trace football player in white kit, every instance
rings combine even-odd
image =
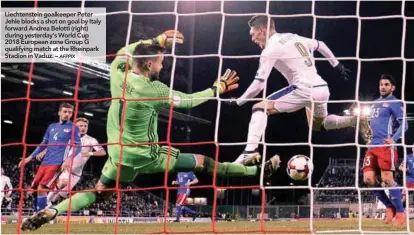
[[[69,181],[69,176],[71,175],[70,187],[71,189],[78,183],[80,179],[82,174],[83,168],[91,156],[97,156],[95,157],[105,156],[106,152],[104,148],[100,145],[96,139],[88,135],[87,134],[89,121],[85,118],[78,118],[75,122],[76,126],[79,128],[81,137],[81,145],[83,146],[80,155],[75,157],[72,164],[72,170],[71,174],[70,174],[68,169],[62,172],[62,173],[59,177],[57,185],[55,190],[63,190],[60,192],[49,192],[47,198],[48,206],[52,205],[55,202],[59,201],[61,197],[67,198],[69,194],[66,190],[70,189],[68,187]],[[95,150],[95,152],[92,151]]]
[[[11,197],[12,192],[13,188],[9,177],[5,175],[4,169],[2,167],[1,170],[1,184],[0,201],[0,207],[2,206],[3,198],[6,197],[6,199]],[[6,191],[4,189],[7,184],[8,190],[7,188],[7,193],[5,193]]]
[[[314,59],[312,52],[316,50],[321,53],[324,57],[328,58],[331,65],[340,75],[343,79],[347,80],[349,71],[335,58],[331,50],[326,46],[324,42],[299,36],[291,33],[277,33],[275,29],[275,23],[271,19],[269,29],[267,16],[254,16],[249,22],[251,39],[255,43],[263,50],[261,54],[259,67],[253,82],[241,97],[237,99],[237,105],[241,106],[246,102],[245,98],[251,98],[255,97],[264,89],[266,80],[268,79],[273,67],[281,73],[287,80],[290,85],[266,97],[269,101],[261,101],[253,106],[251,120],[249,124],[248,143],[243,153],[239,156],[235,162],[239,163],[248,164],[254,163],[260,159],[260,155],[257,150],[259,141],[264,133],[267,123],[267,116],[273,114],[294,112],[306,107],[308,123],[312,120],[311,113],[312,104],[311,100],[314,101],[313,124],[313,130],[329,130],[350,127],[356,125],[356,117],[350,116],[346,116],[328,115],[327,108],[327,104],[330,94],[327,82],[318,75]],[[268,40],[266,39],[268,31]]]

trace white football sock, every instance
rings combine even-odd
[[[324,119],[323,124],[324,128],[327,130],[338,129],[350,127],[355,126],[356,118],[353,116],[341,116],[333,115],[329,115]]]
[[[261,111],[254,111],[252,114],[251,120],[249,124],[249,129],[247,141],[248,143],[246,146],[245,151],[253,151],[258,148],[258,143],[260,140],[266,128],[267,124],[267,114],[263,111],[259,110]],[[257,143],[252,143],[255,142]]]
[[[56,194],[57,196],[58,192],[49,192],[47,196],[47,203],[51,203],[52,201],[55,197]],[[56,187],[55,190],[57,189]]]

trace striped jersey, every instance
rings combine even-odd
[[[71,148],[71,144],[75,145],[80,146],[81,142],[80,137],[79,128],[70,121],[66,121],[61,123],[60,122],[49,125],[41,143],[42,144],[46,144],[49,146],[38,146],[35,151],[30,155],[34,157],[36,156],[45,149],[47,149],[46,153],[42,160],[41,165],[61,165],[66,158],[69,157],[69,153]],[[75,156],[80,153],[81,148],[77,146]],[[74,129],[74,138],[72,142],[72,135]]]
[[[177,189],[177,194],[184,194],[189,195],[190,193],[190,188],[187,186],[186,185],[187,183],[197,179],[197,178],[193,172],[178,172],[176,181],[177,180],[179,187],[178,191]]]
[[[381,101],[383,102],[373,104],[371,107],[370,124],[373,133],[372,142],[373,145],[383,145],[385,139],[389,138],[393,138],[396,143],[401,137],[402,133],[399,128],[402,124],[403,114],[403,106],[402,102],[398,102],[397,98],[391,95],[387,97],[378,99],[375,101]]]

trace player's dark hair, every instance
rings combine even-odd
[[[143,68],[143,66],[148,60],[152,60],[156,58],[156,56],[152,57],[149,57],[149,55],[157,55],[164,52],[164,48],[160,46],[154,45],[150,45],[140,44],[136,46],[133,52],[133,60],[136,65],[140,68]],[[138,55],[144,55],[144,57],[137,57],[135,56],[140,56]]]
[[[389,81],[392,85],[396,86],[396,82],[395,78],[391,75],[387,74],[383,74],[383,76],[382,74],[380,80],[383,80],[384,79]]]
[[[72,104],[66,103],[61,103],[59,107],[59,111],[63,108],[69,108],[74,109],[74,106]]]
[[[256,28],[262,27],[267,28],[268,22],[268,17],[266,16],[260,15],[256,15],[258,16],[253,16],[249,21],[248,23],[249,27],[253,27]],[[271,22],[270,28],[271,30],[275,30],[275,23],[273,19],[270,19],[270,24]]]

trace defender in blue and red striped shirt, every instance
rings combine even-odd
[[[398,159],[396,146],[392,146],[401,138],[403,131],[408,130],[408,123],[403,124],[404,108],[403,103],[393,96],[393,92],[395,89],[395,79],[389,75],[382,75],[379,84],[379,88],[381,97],[375,101],[380,101],[372,105],[371,110],[371,114],[369,118],[370,122],[370,127],[372,131],[372,140],[371,145],[375,145],[367,150],[364,158],[363,169],[364,183],[371,187],[376,187],[378,182],[382,182],[383,187],[397,187],[398,185],[394,179],[393,172],[395,170]],[[396,217],[394,225],[405,225],[405,213],[401,198],[401,190],[397,189],[390,189],[390,198],[385,194],[384,190],[376,190],[371,192],[387,207],[386,223],[391,223],[394,217]],[[381,179],[377,180],[376,174],[379,170],[381,174]],[[374,146],[376,145],[386,145],[384,146]]]

